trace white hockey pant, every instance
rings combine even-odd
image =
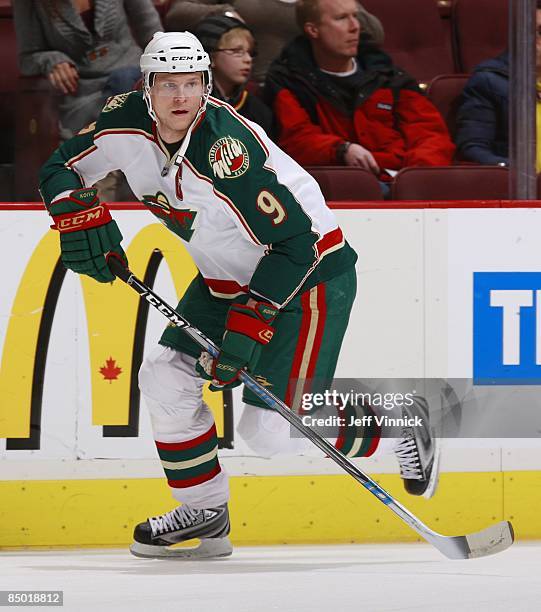
[[[195,508],[210,508],[227,502],[229,497],[228,477],[219,465],[217,458],[216,436],[211,433],[214,426],[214,417],[202,398],[203,380],[196,374],[194,358],[169,348],[157,346],[144,361],[139,372],[139,386],[149,412],[156,444],[174,498]]]
[[[202,399],[203,381],[196,372],[194,358],[170,348],[157,346],[144,361],[139,372],[139,386],[149,412],[155,441],[160,455],[167,453],[167,458],[162,460],[174,498],[195,508],[207,508],[227,502],[229,495],[228,478],[222,467],[215,476],[203,482],[191,485],[190,478],[171,474],[186,474],[185,470],[175,470],[171,473],[171,468],[185,468],[191,470],[209,460],[208,443],[200,457],[194,457],[193,449],[199,439],[204,437],[215,424],[212,412]],[[237,431],[257,456],[268,457],[278,454],[291,454],[312,453],[323,456],[307,439],[291,437],[289,423],[276,412],[245,404]],[[185,461],[181,451],[174,450],[182,445],[191,447],[190,458]],[[179,453],[173,462],[171,455]]]

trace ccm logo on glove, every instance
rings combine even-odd
[[[270,342],[274,334],[274,330],[271,325],[279,310],[271,304],[250,299],[247,304],[239,303],[233,303],[229,309],[221,349],[217,358],[213,359],[207,352],[202,353],[196,366],[198,373],[204,378],[212,380],[211,391],[236,386],[239,382],[239,373],[246,368],[250,371],[257,362],[262,348]]]
[[[59,232],[61,252],[61,260],[64,266],[74,272],[87,275],[102,283],[114,281],[115,277],[109,268],[105,256],[114,253],[127,268],[127,259],[121,245],[122,235],[116,223],[112,218],[106,205],[99,202],[96,188],[84,188],[72,191],[69,196],[53,201],[48,208],[55,224],[51,227]]]
[[[270,328],[260,331],[258,335],[262,343],[267,344],[269,343],[272,338],[274,334],[273,330]]]
[[[55,224],[51,226],[51,229],[55,229],[62,233],[75,231],[97,227],[112,220],[109,210],[101,204],[83,212],[70,213],[54,216]]]

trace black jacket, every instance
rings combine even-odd
[[[509,102],[509,66],[508,53],[506,52],[497,57],[479,64],[465,87],[462,96],[462,100],[457,117],[457,123],[456,142],[460,158],[484,164],[508,163],[508,138],[509,126],[508,122]]]
[[[274,125],[272,112],[262,99],[251,93],[246,88],[241,88],[236,92],[234,96],[228,99],[223,97],[215,86],[212,93],[213,96],[226,102],[235,108],[238,113],[248,119],[260,125],[271,139],[274,139]]]

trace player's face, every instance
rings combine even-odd
[[[158,130],[161,137],[164,141],[170,143],[177,142],[185,136],[188,129],[194,120],[200,107],[204,89],[202,73],[156,73],[150,92],[153,108],[158,120]]]
[[[319,0],[319,21],[317,22],[313,38],[326,51],[334,56],[349,58],[357,55],[359,41],[361,29],[357,14],[359,7],[356,0]]]
[[[248,37],[239,35],[230,39],[227,45],[222,45],[212,54],[213,60],[213,75],[215,80],[223,86],[228,87],[229,85],[236,86],[242,85],[247,82],[250,76],[253,62],[252,57],[253,49],[253,45],[251,41]]]

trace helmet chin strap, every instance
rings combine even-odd
[[[189,127],[187,132],[177,153],[175,158],[174,165],[179,166],[181,165],[186,151],[189,145],[192,133],[194,128],[197,124],[198,121],[205,111],[208,98],[211,92],[207,92],[201,99],[200,107],[194,119]],[[168,167],[167,172],[170,171]]]
[[[205,111],[209,96],[210,96],[212,85],[210,81],[206,86],[206,92],[201,98],[200,107],[194,119],[190,125],[183,139],[180,147],[175,156],[174,163],[172,159],[165,164],[161,172],[161,176],[164,177],[168,174],[172,165],[180,166],[190,142],[192,132],[198,121]],[[150,87],[145,84],[144,92],[144,96],[149,114],[156,123],[159,131],[159,121],[153,108],[150,93]]]
[[[175,156],[174,163],[172,158],[165,164],[161,172],[161,176],[163,177],[167,176],[172,165],[180,166],[190,142],[192,132],[198,120],[204,112],[206,104],[201,106],[189,127],[183,139],[180,147]],[[157,122],[158,128],[159,133],[159,122]]]

